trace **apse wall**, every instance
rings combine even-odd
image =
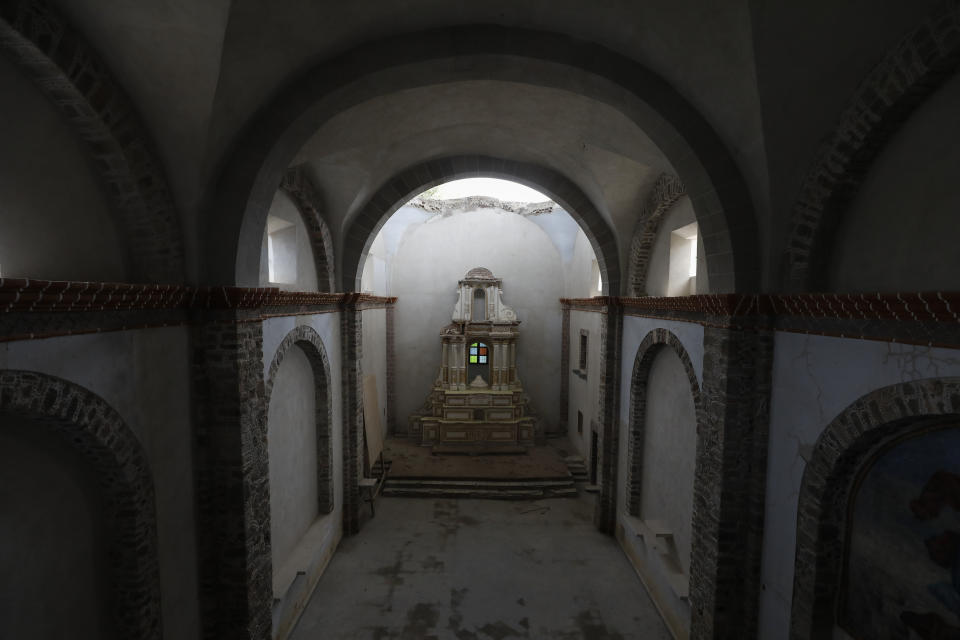
[[[956,248],[960,192],[957,188],[957,168],[960,163],[960,80],[960,74],[948,82],[924,103],[892,138],[872,166],[851,206],[844,212],[840,230],[835,239],[831,273],[831,290],[844,292],[950,291],[960,289],[960,252]]]
[[[92,168],[82,141],[67,126],[61,115],[27,78],[4,57],[0,61],[0,115],[0,198],[0,274],[4,277],[27,277],[40,279],[119,282],[125,280],[124,251],[112,218],[111,205]]]
[[[451,322],[453,308],[457,300],[457,282],[473,267],[486,267],[503,280],[504,303],[515,309],[521,322],[518,346],[518,374],[530,396],[533,409],[543,419],[546,430],[554,430],[560,419],[556,390],[560,362],[560,298],[565,294],[564,263],[560,252],[545,229],[527,217],[499,209],[471,209],[447,215],[432,215],[408,205],[397,212],[397,220],[411,221],[405,227],[385,226],[382,235],[386,280],[385,291],[373,291],[398,297],[395,313],[396,422],[398,430],[406,429],[408,416],[421,407],[438,372],[440,355],[439,331]]]

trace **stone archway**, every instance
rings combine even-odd
[[[204,221],[205,278],[209,283],[251,285],[258,283],[258,253],[269,204],[283,173],[310,135],[337,113],[373,98],[406,89],[453,81],[479,79],[518,82],[582,93],[617,108],[644,130],[676,169],[693,198],[693,206],[703,233],[710,283],[717,292],[754,291],[759,287],[759,255],[755,222],[748,189],[728,150],[702,116],[661,78],[638,63],[597,45],[554,33],[487,25],[472,25],[389,37],[366,45],[317,66],[291,81],[257,116],[235,143],[211,196],[212,205]],[[349,250],[360,253],[373,228],[356,227],[342,242]],[[598,239],[602,254],[610,254],[617,238]],[[568,202],[573,211],[581,211],[587,202]],[[343,288],[354,283],[346,277]],[[398,189],[397,197],[411,189]],[[429,175],[419,183],[431,183]]]
[[[146,457],[139,442],[116,411],[97,395],[71,382],[41,373],[17,370],[2,370],[0,374],[0,415],[14,415],[41,424],[75,450],[89,466],[105,496],[104,502],[112,541],[109,557],[115,601],[114,620],[121,637],[139,640],[159,640],[162,636],[160,604],[161,595],[158,564],[153,483]]]
[[[441,158],[410,167],[385,182],[351,221],[346,230],[342,266],[344,285],[359,290],[363,261],[378,231],[392,214],[411,198],[426,189],[451,180],[473,177],[493,177],[516,181],[539,190],[549,196],[569,213],[585,232],[596,254],[608,295],[612,295],[620,289],[620,266],[616,242],[612,232],[591,201],[575,184],[559,173],[543,167],[504,159],[478,155]]]
[[[921,380],[883,387],[861,397],[839,414],[821,433],[803,475],[798,502],[797,541],[790,637],[795,640],[832,636],[836,617],[835,609],[842,569],[848,501],[859,470],[884,444],[915,429],[918,420],[925,426],[927,418],[960,417],[960,377]]]
[[[650,258],[659,229],[661,221],[682,196],[686,195],[686,190],[683,184],[676,176],[661,174],[654,184],[639,215],[631,241],[628,265],[627,295],[633,297],[645,296],[647,291],[646,286]]]
[[[299,212],[307,230],[317,276],[318,292],[334,292],[336,288],[334,269],[335,265],[332,236],[328,225],[323,215],[323,205],[320,191],[302,164],[287,170],[280,185],[280,189],[290,197]]]
[[[19,64],[64,116],[87,146],[107,191],[111,195],[118,223],[127,244],[131,282],[181,283],[185,275],[185,251],[179,217],[164,170],[147,130],[134,106],[106,65],[86,42],[49,3],[42,0],[0,3],[0,48]]]
[[[919,26],[909,31],[865,77],[841,114],[836,128],[821,145],[804,179],[794,207],[782,267],[782,285],[785,291],[792,292],[823,290],[826,286],[834,237],[842,216],[858,192],[871,167],[887,144],[918,107],[960,69],[960,40],[955,36],[960,27],[960,4],[948,2]]]
[[[289,332],[280,343],[270,364],[265,384],[265,407],[269,407],[275,378],[286,354],[294,347],[301,349],[310,363],[314,378],[316,409],[317,472],[318,511],[321,515],[330,513],[334,507],[333,449],[332,442],[333,424],[331,378],[330,366],[322,340],[315,330],[308,326],[301,325]]]

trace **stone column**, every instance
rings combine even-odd
[[[600,425],[599,436],[599,476],[600,491],[596,503],[594,522],[600,531],[612,535],[616,525],[617,503],[616,495],[618,472],[619,418],[619,378],[622,335],[622,318],[623,308],[610,297],[603,312],[604,316],[601,322],[600,349],[600,370],[597,415],[597,421]]]
[[[235,638],[245,640],[267,640],[271,637],[272,569],[269,534],[270,516],[266,435],[266,413],[263,377],[262,322],[251,312],[211,311],[198,314],[192,332],[196,460],[198,491],[198,557],[200,561],[200,590],[203,636],[207,638]]]
[[[763,529],[773,337],[769,319],[737,317],[737,324],[744,328],[723,328],[733,319],[721,318],[718,326],[706,326],[704,332],[703,380],[701,392],[702,414],[696,454],[690,581],[691,638],[756,638]]]
[[[362,314],[355,302],[348,301],[341,312],[341,347],[343,442],[343,527],[344,535],[353,535],[359,531],[359,513],[360,509],[359,480],[361,472],[363,420],[362,402]]]

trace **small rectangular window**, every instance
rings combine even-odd
[[[578,410],[577,414],[577,430],[578,434],[583,434],[583,421],[584,423],[582,411]]]
[[[578,367],[581,372],[586,372],[587,368],[588,344],[588,335],[585,331],[581,331],[580,340],[579,361],[579,365]]]

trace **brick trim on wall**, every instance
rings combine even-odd
[[[146,456],[137,438],[116,412],[102,399],[88,390],[65,380],[36,372],[0,369],[0,416],[19,416],[40,424],[79,454],[98,480],[98,488],[103,492],[107,532],[110,539],[109,568],[114,601],[113,620],[119,637],[140,640],[158,640],[162,639],[161,605],[154,492],[152,477]]]
[[[636,297],[647,295],[646,283],[650,257],[661,223],[666,214],[686,192],[685,185],[675,176],[663,173],[657,179],[647,195],[642,209],[637,219],[630,245],[627,296]]]
[[[664,349],[672,349],[680,360],[687,375],[695,408],[696,422],[695,427],[699,435],[702,409],[699,383],[689,355],[678,337],[667,329],[657,328],[650,331],[641,342],[636,353],[630,384],[630,404],[627,461],[627,477],[625,491],[625,504],[628,514],[640,517],[644,443],[646,428],[646,390],[652,365],[657,355]]]
[[[619,298],[615,301],[622,306],[624,315],[695,323],[707,327],[752,330],[758,317],[773,323],[774,330],[855,339],[876,340],[945,348],[960,348],[960,292],[921,292],[917,293],[827,294],[727,294],[674,297]],[[609,302],[607,297],[582,299],[560,299],[562,307],[584,311],[603,312]]]
[[[936,419],[960,419],[960,378],[932,378],[888,386],[873,391],[856,400],[831,421],[818,438],[811,457],[805,468],[799,492],[796,555],[790,637],[795,640],[833,636],[845,544],[849,501],[857,476],[888,442],[929,427]]]
[[[299,212],[307,230],[315,265],[319,292],[333,292],[337,289],[334,277],[334,268],[335,264],[332,235],[323,214],[324,208],[321,190],[311,178],[306,165],[301,164],[287,170],[280,184],[280,190],[289,196]]]
[[[860,83],[840,117],[836,126],[819,148],[801,186],[793,211],[791,225],[785,248],[782,286],[787,292],[826,288],[833,246],[842,217],[857,194],[869,171],[888,143],[915,111],[960,68],[960,2],[950,0],[943,3],[923,23],[906,33]]]
[[[148,131],[134,105],[103,61],[77,31],[49,3],[41,0],[0,1],[0,49],[21,67],[27,75],[61,112],[78,137],[83,140],[113,205],[115,216],[128,250],[126,260],[131,280],[139,282],[180,282],[184,280],[185,254],[180,220],[163,168]]]
[[[287,353],[293,348],[300,348],[310,363],[314,378],[316,415],[315,419],[317,467],[318,514],[329,514],[334,508],[333,446],[332,445],[333,425],[332,381],[330,365],[322,339],[312,327],[305,325],[299,325],[288,333],[280,343],[269,366],[265,382],[265,405],[268,417],[270,403],[275,377]]]

